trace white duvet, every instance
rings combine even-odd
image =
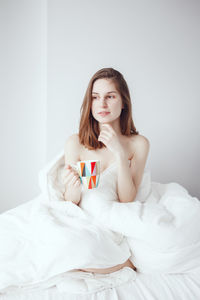
[[[91,190],[82,189],[82,197],[80,206],[64,201],[63,195],[64,191],[64,186],[62,182],[62,173],[64,165],[64,155],[61,153],[39,173],[39,179],[42,192],[37,198],[0,215],[0,292],[4,292],[18,288],[33,288],[39,286],[49,286],[56,284],[62,288],[62,284],[68,280],[68,284],[73,277],[84,278],[91,275],[84,272],[77,272],[76,269],[87,268],[106,268],[122,263],[130,258],[140,273],[163,274],[200,274],[200,203],[198,199],[190,196],[184,188],[177,183],[163,184],[151,181],[150,172],[146,169],[135,201],[130,203],[120,203],[117,199],[116,189],[117,167],[114,163],[101,174],[99,188]],[[115,285],[120,284],[120,278],[116,278],[116,274],[104,280],[104,287],[111,281]],[[124,280],[132,278],[134,281],[135,273],[132,269],[126,268],[127,276],[123,275]],[[95,281],[91,278],[86,281],[95,291]],[[102,280],[102,275],[98,275]]]

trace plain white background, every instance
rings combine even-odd
[[[80,108],[90,78],[96,71],[104,67],[113,67],[123,74],[129,87],[132,99],[134,121],[138,132],[149,139],[151,146],[147,166],[151,170],[152,180],[163,183],[176,182],[184,186],[192,196],[200,197],[199,179],[200,175],[200,152],[199,95],[200,63],[199,59],[200,47],[200,2],[196,0],[151,0],[120,0],[99,1],[93,0],[76,1],[60,0],[1,0],[0,5],[1,61],[1,88],[0,92],[1,106],[0,118],[1,122],[0,173],[0,208],[1,212],[30,200],[40,193],[38,182],[38,171],[62,149],[68,136],[78,131]]]

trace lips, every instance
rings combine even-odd
[[[102,116],[108,116],[106,115],[110,114],[110,112],[103,111],[99,113],[98,114]]]

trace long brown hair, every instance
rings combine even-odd
[[[89,149],[91,150],[104,147],[106,146],[103,143],[98,141],[98,137],[100,133],[99,129],[98,122],[93,118],[91,110],[92,100],[92,90],[94,82],[98,79],[102,79],[104,78],[112,80],[121,96],[124,108],[122,110],[120,117],[120,126],[122,134],[128,136],[135,135],[139,134],[134,125],[132,118],[132,107],[129,90],[126,82],[122,74],[118,71],[112,68],[103,68],[96,72],[92,77],[89,82],[83,101],[80,111],[81,114],[79,128],[79,142]]]

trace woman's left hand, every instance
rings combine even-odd
[[[119,140],[118,136],[112,127],[108,124],[102,124],[102,129],[98,138],[98,141],[100,141],[105,144],[105,145],[115,156],[117,155],[124,154],[124,151],[122,146]]]

